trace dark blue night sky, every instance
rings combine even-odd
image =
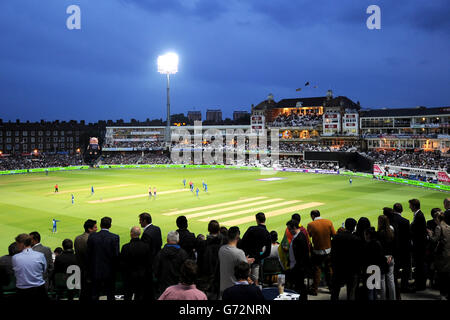
[[[225,117],[231,117],[233,110],[250,110],[251,104],[257,104],[273,93],[275,100],[298,97],[323,96],[331,88],[335,95],[346,95],[366,108],[430,106],[450,106],[450,2],[446,0],[239,0],[1,0],[0,5],[0,117],[4,120],[100,120],[165,118],[165,78],[156,71],[156,57],[169,51],[177,52],[180,58],[179,73],[171,77],[172,113],[202,110],[209,108],[222,108]],[[367,6],[375,4],[381,7],[381,30],[369,30],[366,26]],[[81,7],[81,30],[68,30],[66,8],[73,3]],[[294,91],[308,81],[312,84],[299,92]]]

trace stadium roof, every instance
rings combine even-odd
[[[349,107],[360,110],[360,106],[352,101],[352,100],[344,96],[340,96],[332,98],[328,101],[326,95],[321,97],[296,98],[284,99],[280,100],[278,103],[273,100],[265,100],[254,107],[257,110],[261,110],[265,108],[269,109],[284,108],[295,108],[299,101],[303,107],[308,107],[329,106],[327,107],[340,106],[347,108]]]
[[[413,108],[389,108],[366,110],[361,110],[361,117],[399,117],[420,116],[443,115],[450,115],[450,107],[440,107],[428,108],[421,106]]]

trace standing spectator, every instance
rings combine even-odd
[[[153,265],[153,269],[159,285],[157,294],[159,295],[165,291],[168,287],[179,283],[180,279],[180,270],[181,266],[186,259],[188,259],[188,254],[179,245],[179,235],[177,231],[170,231],[167,236],[167,244],[158,253],[155,258]]]
[[[219,299],[220,278],[219,257],[219,250],[223,243],[223,237],[220,231],[219,223],[215,220],[211,220],[208,225],[208,231],[209,233],[205,241],[199,242],[198,249],[198,256],[197,258],[199,271],[198,286],[202,291],[206,292],[208,299],[216,300]]]
[[[385,257],[388,265],[388,269],[385,274],[381,273],[381,300],[386,300],[386,286],[388,291],[389,296],[389,300],[396,300],[395,288],[394,277],[394,260],[393,253],[395,248],[395,244],[394,229],[389,223],[389,218],[385,215],[380,215],[378,218],[378,238],[381,244],[383,251]]]
[[[446,297],[449,301],[450,275],[450,215],[448,212],[444,214],[440,213],[435,217],[436,227],[434,231],[428,230],[431,239],[435,245],[434,255],[435,259],[434,263],[438,274],[439,287],[440,291],[440,295],[442,300]]]
[[[313,284],[309,294],[316,296],[318,291],[318,288],[321,278],[322,269],[324,269],[326,281],[329,288],[331,288],[331,281],[332,273],[330,261],[331,243],[331,239],[336,233],[331,220],[320,217],[320,212],[317,210],[312,210],[310,215],[312,220],[314,220],[307,225],[307,230],[312,239],[313,248],[311,257],[313,268]]]
[[[434,253],[434,242],[431,238],[427,241],[425,262],[426,266],[426,278],[430,279],[430,288],[436,288],[435,281],[435,275],[436,277],[434,261],[435,260]],[[434,233],[436,226],[437,226],[436,219],[442,212],[440,208],[432,208],[431,211],[431,218],[433,219],[427,221],[426,225],[427,231],[429,230]]]
[[[143,229],[142,236],[142,240],[150,246],[151,252],[152,257],[155,257],[157,253],[161,250],[162,242],[162,237],[160,228],[152,223],[152,218],[150,214],[144,212],[139,215],[139,220],[140,224]]]
[[[68,239],[64,239],[62,243],[63,251],[61,254],[55,257],[54,268],[54,274],[58,273],[62,273],[66,274],[67,272],[67,268],[72,265],[78,265],[78,264],[73,248],[73,244],[72,240]]]
[[[150,247],[139,238],[142,230],[136,226],[131,228],[130,235],[131,241],[123,246],[120,254],[121,266],[121,270],[123,274],[125,293],[124,300],[131,300],[134,293],[134,300],[141,301],[144,299],[145,281],[147,270],[150,266],[149,264],[150,260]]]
[[[252,226],[248,228],[243,237],[240,246],[248,257],[254,258],[254,262],[251,266],[251,275],[257,285],[259,280],[261,260],[269,256],[271,252],[271,240],[270,235],[266,227],[265,222],[266,220],[264,212],[260,212],[255,215],[257,226]]]
[[[12,242],[8,247],[8,255],[3,255],[5,256],[0,257],[0,287],[9,284],[11,280],[14,276],[14,272],[12,263],[12,259],[15,254],[19,253],[16,242]],[[0,292],[0,297],[2,293],[3,292]]]
[[[296,220],[290,220],[286,224],[290,233],[293,235],[289,250],[290,267],[287,274],[290,282],[293,283],[296,290],[300,295],[300,300],[306,301],[308,298],[308,294],[307,289],[304,282],[305,278],[310,267],[310,250],[306,236],[301,231],[299,227],[299,222]]]
[[[17,250],[21,253],[18,253],[12,257],[12,263],[16,281],[17,292],[23,301],[43,301],[48,300],[47,289],[45,285],[44,274],[46,273],[47,263],[44,254],[38,251],[32,250],[31,246],[32,240],[31,236],[27,234],[19,234],[16,238]]]
[[[367,270],[368,266],[378,266],[380,269],[381,275],[385,274],[388,267],[385,256],[383,254],[381,243],[377,239],[377,234],[374,227],[370,227],[364,231],[365,237],[365,244],[363,248],[363,270]],[[377,300],[377,289],[367,289],[368,296],[368,300]],[[368,276],[365,272],[363,282],[366,285]]]
[[[393,255],[395,260],[394,271],[394,278],[397,286],[396,289],[397,300],[401,299],[400,292],[409,292],[408,282],[411,271],[411,234],[410,223],[408,219],[402,217],[403,208],[400,203],[396,203],[393,207],[394,212],[391,223],[394,227],[395,232],[396,244]],[[398,286],[398,279],[401,279],[400,289]]]
[[[224,245],[228,243],[228,230],[225,226],[221,226],[220,229],[220,233],[222,236],[223,243],[221,244],[225,244]]]
[[[91,277],[89,273],[88,262],[87,243],[89,235],[93,233],[97,232],[97,222],[91,219],[87,219],[84,224],[84,233],[76,237],[74,242],[75,254],[76,259],[81,271],[81,281],[80,300],[87,300],[91,299],[92,295],[92,281]]]
[[[286,229],[283,238],[281,242],[278,250],[278,254],[280,258],[280,262],[284,270],[288,270],[289,268],[289,252],[290,244],[292,240],[293,236],[292,236],[289,231],[287,227]],[[310,247],[311,246],[310,239],[309,235],[306,229],[300,224],[301,220],[301,218],[300,214],[296,213],[294,213],[291,217],[292,220],[295,220],[299,222],[300,231],[304,233],[308,241],[308,246]]]
[[[62,253],[63,252],[63,248],[61,247],[56,247],[53,252],[52,257],[53,262],[55,261],[56,257]]]
[[[417,199],[410,199],[409,202],[409,206],[411,210],[414,214],[413,220],[411,224],[412,246],[412,252],[413,260],[415,264],[415,274],[414,281],[415,279],[414,287],[415,291],[422,291],[426,289],[425,261],[426,246],[427,238],[428,234],[426,228],[426,223],[424,215],[420,209],[420,201]]]
[[[271,251],[269,257],[270,258],[279,258],[278,252],[279,244],[278,240],[278,236],[277,232],[273,230],[268,234],[270,234],[271,242]]]
[[[179,284],[168,287],[159,298],[158,300],[207,300],[207,296],[201,291],[196,288],[195,282],[197,278],[197,274],[198,270],[197,264],[192,259],[188,259],[184,261],[181,267],[180,274],[180,282]]]
[[[36,231],[30,233],[32,249],[39,252],[43,253],[46,259],[47,267],[46,272],[44,275],[45,284],[47,291],[49,288],[49,282],[52,277],[54,269],[54,266],[52,252],[50,248],[42,245],[40,242],[41,238],[40,234]]]
[[[178,228],[177,233],[178,231],[179,237],[179,244],[181,248],[185,250],[188,255],[189,259],[195,259],[195,255],[196,239],[195,234],[189,231],[188,228],[188,222],[186,217],[184,216],[179,216],[176,220],[176,224]]]
[[[365,230],[371,227],[371,225],[369,219],[365,217],[362,217],[358,220],[357,224],[355,234],[361,241],[365,242],[365,238],[364,234]]]
[[[236,265],[240,262],[246,262],[250,264],[254,262],[254,258],[250,258],[246,257],[244,251],[236,247],[240,237],[240,232],[238,227],[234,226],[228,229],[228,244],[221,246],[218,253],[219,260],[220,266],[220,297],[222,297],[224,290],[234,285],[236,281],[234,274],[234,269]]]
[[[264,301],[264,297],[260,288],[257,286],[251,283],[251,269],[250,265],[246,262],[239,262],[235,267],[234,275],[237,280],[234,285],[224,290],[222,300],[225,301],[253,302]]]
[[[109,217],[102,217],[100,224],[101,230],[96,233],[91,233],[88,238],[87,244],[88,262],[93,285],[93,292],[92,296],[93,300],[98,300],[101,292],[105,292],[108,300],[115,300],[114,292],[115,288],[115,275],[117,271],[117,267],[119,255],[119,236],[109,231],[111,227],[112,219]]]
[[[361,242],[357,236],[353,234],[357,223],[355,219],[349,218],[344,223],[345,229],[337,233],[331,242],[331,263],[333,270],[333,274],[331,300],[339,300],[339,293],[342,285],[346,284],[347,294],[347,300],[356,300],[356,291],[358,284],[359,271],[361,267],[361,259],[362,249]]]
[[[139,215],[139,221],[140,225],[143,229],[141,239],[150,247],[149,266],[150,266],[147,270],[145,288],[144,296],[145,300],[155,300],[155,288],[153,282],[154,274],[153,269],[153,263],[156,256],[161,249],[162,243],[162,237],[160,227],[153,225],[151,214],[144,212]]]
[[[55,257],[54,265],[53,282],[55,285],[55,290],[57,290],[56,281],[56,274],[63,274],[63,279],[67,279],[67,270],[69,266],[74,265],[78,265],[76,256],[75,256],[73,248],[73,242],[69,239],[65,239],[62,243],[63,252]],[[67,295],[68,300],[73,300],[75,292],[74,290],[70,290]]]

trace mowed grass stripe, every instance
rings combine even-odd
[[[266,219],[267,218],[285,214],[288,213],[293,213],[296,211],[306,209],[313,207],[316,207],[324,204],[325,203],[315,202],[312,202],[301,205],[299,205],[281,209],[273,211],[267,212],[265,212]],[[221,221],[221,225],[230,226],[234,226],[254,221],[255,219],[254,215],[246,217],[222,222]]]
[[[253,208],[256,206],[267,203],[284,200],[280,198],[276,198],[274,199],[268,199],[266,200],[249,203],[236,206],[234,206],[218,209],[206,211],[201,212],[192,214],[186,216],[186,218],[193,218],[206,215],[211,214],[228,211],[238,209],[240,209],[252,206]]]
[[[145,194],[141,194],[128,196],[118,197],[101,200],[97,200],[87,201],[89,203],[95,203],[93,204],[100,203],[104,203],[116,201],[126,200],[144,197],[149,197],[149,194],[147,193]],[[182,189],[178,189],[177,190],[173,190],[163,191],[156,194],[158,195],[175,193],[189,191],[187,190]]]
[[[262,196],[260,197],[247,198],[245,199],[232,201],[228,202],[224,202],[216,204],[206,206],[198,207],[187,209],[175,211],[173,212],[163,213],[163,215],[168,216],[179,215],[179,214],[202,210],[215,208],[230,205],[247,202],[260,200],[262,199],[266,199],[267,197]]]
[[[87,188],[80,189],[63,191],[59,192],[50,192],[46,194],[62,194],[69,193],[78,192],[82,191],[91,192],[91,187],[85,187]],[[95,187],[94,190],[99,190],[115,188],[128,187],[126,186],[136,185],[134,184],[122,184],[120,185],[109,186],[99,187]]]
[[[245,210],[237,211],[230,213],[217,216],[208,217],[198,220],[199,221],[204,222],[208,222],[213,219],[213,220],[217,220],[234,216],[250,213],[257,213],[257,211],[279,207],[293,204],[298,203],[303,201],[299,200],[296,200],[286,201],[282,199],[274,199],[278,201],[282,200],[282,202],[279,202],[275,204],[263,206],[259,206],[260,202],[253,207],[249,209]]]

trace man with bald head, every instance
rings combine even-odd
[[[147,269],[149,268],[150,254],[150,247],[143,241],[139,238],[141,234],[141,227],[135,226],[130,229],[130,242],[124,245],[123,245],[120,256],[121,266],[121,270],[123,274],[125,294],[125,300],[132,300],[134,293],[134,300],[142,301],[144,299],[145,287],[145,281]]]

